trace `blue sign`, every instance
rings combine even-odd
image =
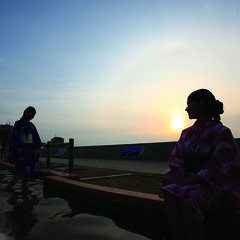
[[[120,156],[123,157],[127,156],[128,157],[139,157],[141,152],[142,152],[143,148],[143,146],[134,146],[136,147],[128,146],[130,147],[125,147],[123,150],[123,151]]]
[[[64,154],[66,150],[67,149],[59,149],[57,153],[55,154],[58,156],[60,156]]]

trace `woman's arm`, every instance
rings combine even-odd
[[[165,179],[159,182],[162,184],[162,187],[172,184],[176,184],[182,186],[188,185],[201,184],[207,184],[207,181],[203,178],[198,175],[194,175],[196,176],[191,176],[183,178],[181,177],[173,177]]]

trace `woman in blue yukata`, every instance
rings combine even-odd
[[[21,119],[15,122],[12,133],[12,136],[9,145],[9,153],[8,160],[12,165],[15,161],[15,170],[17,173],[10,181],[6,188],[7,191],[11,190],[16,183],[22,178],[22,185],[23,191],[27,190],[28,186],[29,176],[35,176],[35,164],[39,159],[39,154],[38,150],[42,145],[38,132],[34,124],[30,122],[34,117],[36,113],[35,107],[31,107],[26,108]]]

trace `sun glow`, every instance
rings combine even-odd
[[[173,130],[178,131],[182,130],[184,126],[184,122],[183,117],[179,116],[174,116],[172,119],[171,125]]]

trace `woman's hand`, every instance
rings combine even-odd
[[[38,149],[36,150],[35,151],[35,155],[33,156],[37,157],[38,153]]]
[[[180,186],[184,186],[189,184],[188,181],[188,179],[187,178],[177,177],[170,177],[172,178],[168,178],[161,181],[159,182],[163,185],[161,186],[164,187],[168,185],[175,184],[179,185]]]

